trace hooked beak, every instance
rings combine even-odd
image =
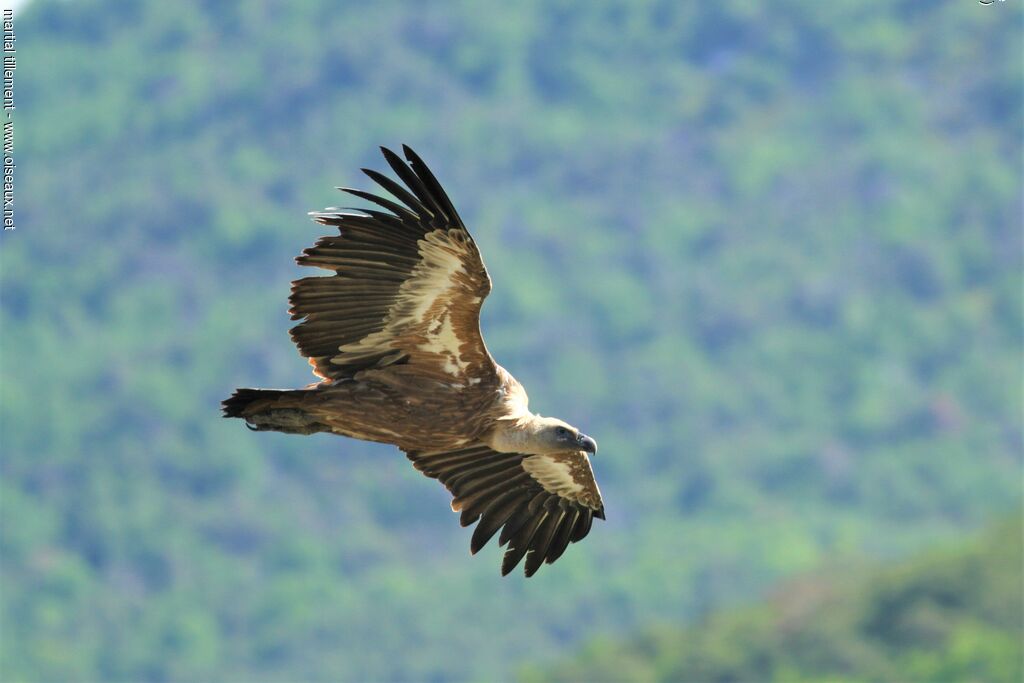
[[[595,454],[597,450],[597,444],[595,440],[584,434],[580,433],[577,442],[579,448],[588,453]]]

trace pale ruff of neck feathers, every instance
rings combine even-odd
[[[528,410],[528,397],[520,384],[499,366],[499,373],[505,381],[501,401],[504,405],[504,416],[496,420],[496,425],[488,440],[488,446],[499,452],[511,452],[528,453],[532,452],[530,445],[534,435],[533,422],[538,417]]]

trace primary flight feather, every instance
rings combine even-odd
[[[603,503],[589,463],[597,442],[565,422],[530,413],[525,389],[491,357],[480,332],[479,313],[492,284],[475,243],[436,177],[410,148],[403,146],[405,160],[384,147],[381,152],[401,183],[375,171],[362,169],[394,199],[355,189],[339,188],[380,207],[373,209],[329,209],[311,214],[318,223],[338,227],[338,233],[324,236],[297,259],[297,263],[333,271],[333,275],[309,277],[294,281],[290,299],[292,319],[301,320],[291,331],[292,338],[322,381],[301,390],[239,389],[223,403],[224,416],[243,418],[251,429],[303,434],[326,432],[398,446],[424,475],[440,480],[453,495],[452,509],[460,513],[463,527],[479,521],[471,538],[471,553],[475,553],[500,530],[499,543],[507,546],[500,571],[506,575],[525,557],[525,574],[531,577],[544,562],[555,562],[568,545],[588,535],[593,517],[604,519]]]

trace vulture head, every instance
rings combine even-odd
[[[574,427],[559,419],[538,416],[534,420],[530,452],[541,454],[561,452],[573,450],[582,450],[590,454],[595,454],[597,450],[597,444],[595,440]]]

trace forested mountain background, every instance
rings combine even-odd
[[[752,608],[773,616],[778,604],[744,608],[791,578],[826,567],[900,561],[1020,513],[1022,468],[1021,3],[918,0],[650,2],[122,2],[33,0],[18,13],[15,132],[17,228],[0,239],[0,427],[0,673],[4,680],[498,680],[563,671],[601,642],[628,649],[652,629],[678,630]],[[533,410],[576,423],[602,444],[594,461],[609,519],[534,578],[499,577],[496,547],[473,556],[441,485],[421,477],[395,449],[335,438],[255,434],[219,416],[218,403],[237,386],[299,386],[314,379],[286,336],[289,281],[306,274],[291,259],[323,232],[304,213],[344,201],[333,186],[365,184],[359,166],[383,167],[376,145],[415,147],[443,182],[482,250],[495,286],[482,315],[490,350],[529,390]],[[977,595],[1011,605],[1020,564],[997,582],[981,576]],[[1006,676],[1006,650],[988,654],[976,638],[979,681]],[[716,641],[741,652],[759,643],[752,630],[736,629]],[[870,651],[844,671],[871,678]],[[984,628],[1016,639],[1004,615]],[[929,671],[894,658],[903,679]],[[960,556],[938,553],[926,562],[939,566]],[[775,640],[783,661],[793,641]]]
[[[827,681],[838,683],[881,681],[1020,681],[1024,675],[1024,625],[1021,618],[1022,591],[1021,576],[1022,527],[1018,516],[957,547],[933,550],[884,570],[833,566],[785,583],[761,605],[707,615],[688,629],[660,624],[622,642],[595,638],[580,653],[544,670],[530,667],[523,672],[525,681],[666,681]]]

